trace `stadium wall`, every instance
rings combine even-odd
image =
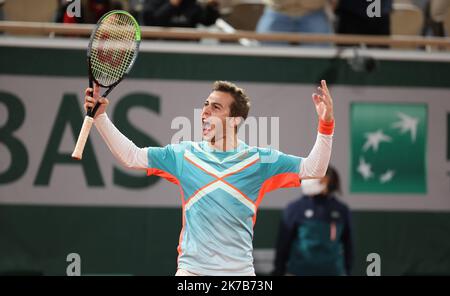
[[[450,78],[450,57],[444,54],[369,50],[360,53],[375,58],[375,70],[368,72],[355,70],[352,50],[285,48],[243,48],[230,46],[145,42],[132,74],[112,93],[109,115],[118,127],[139,146],[168,145],[176,135],[184,134],[184,140],[195,138],[199,128],[196,110],[207,96],[214,80],[230,80],[245,88],[252,99],[251,115],[255,116],[258,145],[271,144],[288,153],[306,156],[314,143],[317,121],[310,97],[319,79],[327,79],[335,101],[337,126],[331,163],[341,172],[343,191],[340,197],[353,209],[356,255],[354,274],[364,276],[368,263],[365,258],[372,252],[381,256],[382,275],[413,275],[450,274],[450,188],[449,184]],[[82,95],[87,84],[85,56],[86,40],[19,39],[2,37],[0,44],[0,273],[39,273],[49,275],[65,274],[69,252],[81,254],[83,274],[172,275],[176,267],[176,247],[181,226],[181,210],[177,188],[164,180],[146,177],[144,172],[131,172],[119,167],[96,131],[92,132],[82,163],[71,160],[70,155],[82,121]],[[382,183],[365,187],[357,172],[358,159],[376,156],[359,153],[356,132],[361,125],[355,117],[354,110],[374,103],[374,121],[382,123],[385,113],[400,114],[412,106],[422,112],[414,143],[408,142],[410,133],[398,133],[391,146],[380,144],[381,162],[391,154],[411,160],[410,180],[397,188]],[[254,239],[255,249],[273,249],[282,208],[301,194],[298,188],[268,193],[259,210]],[[279,133],[270,132],[265,140],[265,125],[279,127]],[[395,169],[400,180],[401,167]]]

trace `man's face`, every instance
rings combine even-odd
[[[201,115],[202,125],[202,136],[204,140],[209,141],[213,140],[217,141],[222,138],[230,124],[227,125],[227,119],[230,115],[230,107],[234,100],[232,96],[228,93],[217,91],[213,91],[209,96],[204,103]]]

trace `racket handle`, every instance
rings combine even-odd
[[[79,160],[83,159],[82,158],[82,154],[91,128],[94,121],[94,119],[93,118],[89,116],[85,116],[83,124],[77,140],[75,148],[72,154],[72,158]]]

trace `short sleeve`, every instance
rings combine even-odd
[[[178,172],[179,164],[180,160],[176,161],[179,157],[176,155],[180,153],[178,145],[171,144],[164,147],[148,147],[148,168],[150,172],[159,171],[163,173],[169,174],[177,178],[179,176]]]
[[[271,149],[264,153],[266,154],[260,158],[265,167],[265,179],[281,174],[292,173],[299,175],[301,160],[302,162],[302,158],[294,155],[286,154],[277,150]]]
[[[280,188],[296,187],[300,186],[299,171],[302,158],[297,156],[286,154],[274,149],[268,149],[263,151],[260,155],[263,170],[262,174],[263,180],[263,185],[262,192],[268,192]]]

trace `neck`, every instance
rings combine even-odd
[[[238,142],[236,134],[232,134],[234,135],[230,137],[223,137],[217,140],[218,141],[214,140],[207,143],[216,150],[223,151],[227,151],[234,150],[238,147]]]

